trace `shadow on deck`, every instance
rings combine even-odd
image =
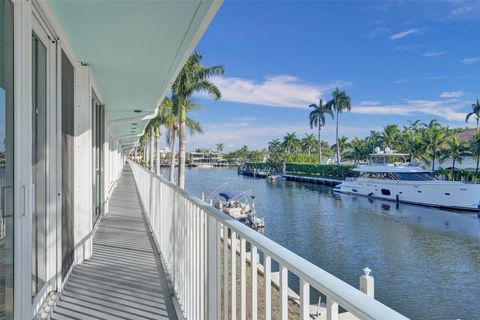
[[[110,200],[109,213],[104,216],[93,239],[93,254],[92,258],[75,267],[58,301],[50,319],[177,319],[170,292],[168,288],[164,272],[154,244],[146,225],[133,176],[127,165]]]

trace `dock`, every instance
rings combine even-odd
[[[314,184],[324,185],[331,186],[335,186],[343,182],[343,181],[344,180],[321,177],[304,176],[289,174],[285,174],[284,177],[289,181],[302,182]]]
[[[288,174],[283,174],[287,181],[301,182],[313,184],[331,186],[333,187],[343,182],[345,180],[323,177],[305,176],[286,173]],[[251,170],[243,168],[238,168],[237,172],[239,175],[243,175],[252,177],[256,178],[265,179],[274,172],[266,170],[257,170],[255,169]]]

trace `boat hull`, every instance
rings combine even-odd
[[[480,185],[476,184],[466,184],[459,182],[436,181],[425,183],[419,183],[415,181],[390,181],[358,178],[360,179],[342,182],[334,188],[335,192],[393,201],[427,206],[478,212],[480,211]]]

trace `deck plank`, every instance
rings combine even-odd
[[[93,240],[93,254],[92,258],[75,267],[51,315],[51,319],[63,320],[90,319],[177,319],[163,269],[154,250],[156,250],[148,232],[132,173],[127,165],[110,199],[109,212],[102,219]]]

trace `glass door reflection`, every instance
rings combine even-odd
[[[0,319],[13,319],[13,225],[14,221],[13,216],[13,108],[13,7],[12,1],[1,1],[0,4],[0,214]]]

